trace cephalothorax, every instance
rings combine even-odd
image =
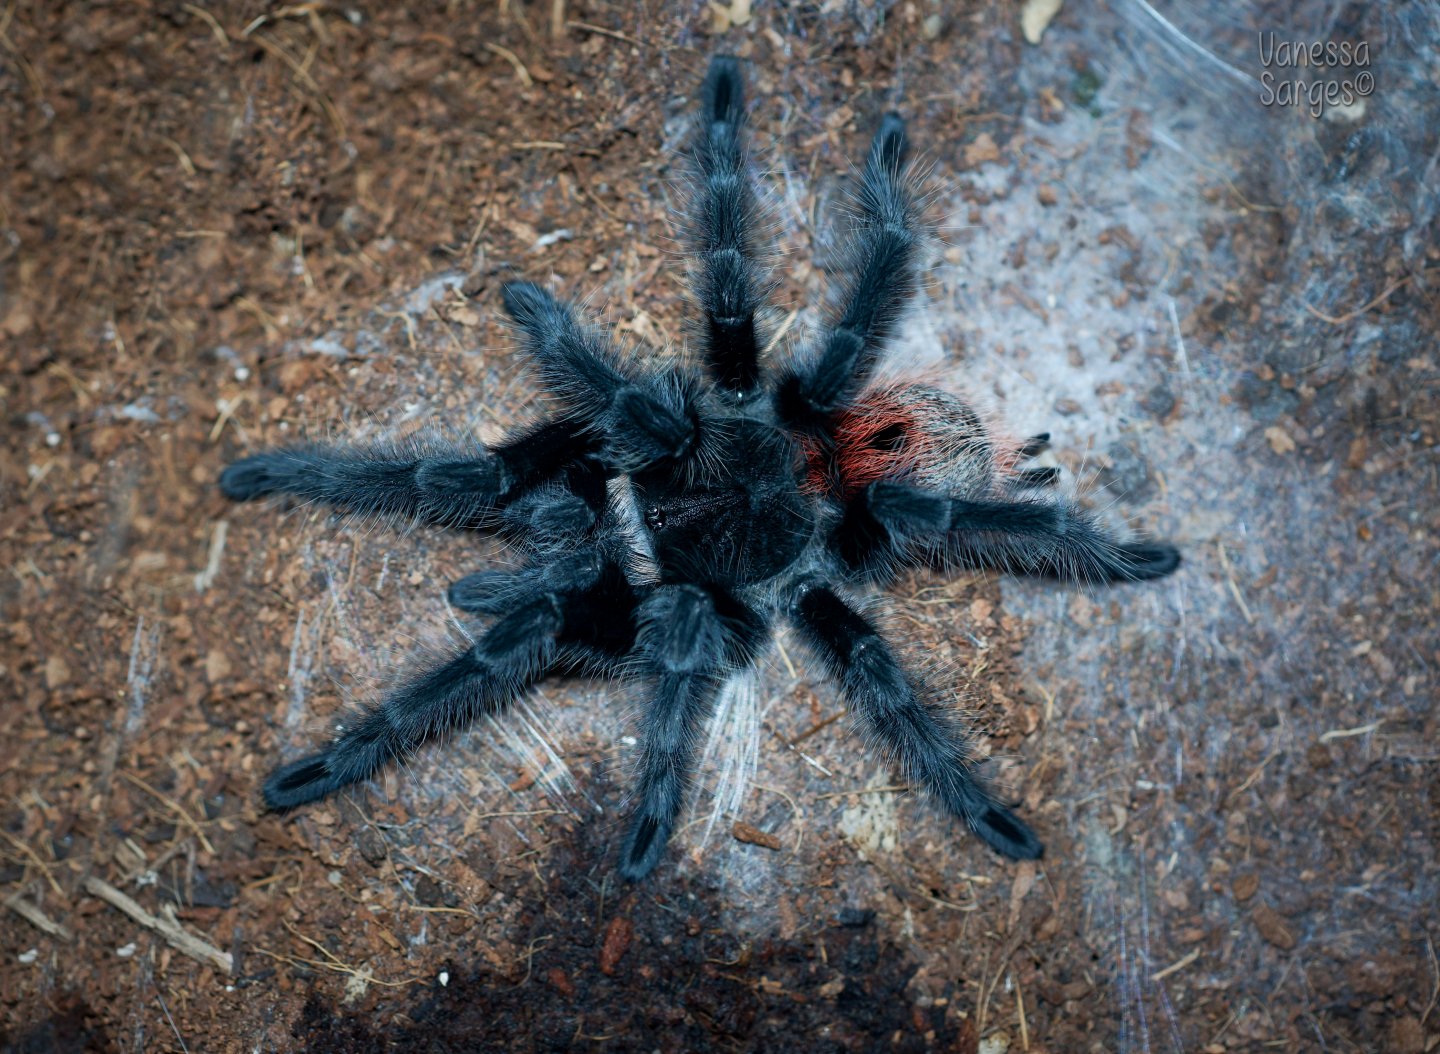
[[[495,530],[517,542],[532,558],[523,571],[478,571],[450,587],[454,607],[495,620],[474,646],[404,685],[346,726],[323,750],[279,768],[264,784],[267,804],[281,811],[321,798],[506,705],[543,677],[576,673],[629,678],[644,692],[637,787],[619,867],[636,880],[656,866],[679,815],[699,736],[725,678],[758,660],[776,623],[787,620],[828,670],[870,738],[891,753],[913,785],[926,788],[988,844],[1010,858],[1037,858],[1043,849],[1034,834],[985,788],[959,726],[905,670],[852,596],[916,565],[982,567],[1096,583],[1154,578],[1172,573],[1180,559],[1171,545],[1119,543],[1070,502],[1040,495],[1056,470],[1020,467],[1046,446],[1048,435],[1006,446],[957,397],[925,385],[875,381],[877,365],[917,281],[919,222],[904,164],[907,138],[899,116],[884,115],[863,167],[848,277],[835,316],[817,343],[778,368],[762,363],[762,270],[752,236],[755,201],[742,143],[744,112],[739,64],[717,57],[704,80],[694,155],[697,177],[693,222],[699,365],[656,370],[623,356],[543,287],[521,281],[504,286],[502,298],[546,387],[566,408],[496,447],[436,444],[420,449],[304,445],[250,456],[226,468],[220,486],[237,501],[281,492],[363,513],[393,514],[448,527]]]

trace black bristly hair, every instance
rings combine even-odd
[[[752,233],[756,208],[742,140],[745,121],[743,86],[738,60],[720,56],[712,62],[701,89],[702,111],[693,152],[699,187],[694,218],[697,265],[696,290],[704,320],[699,341],[702,357],[719,386],[741,394],[755,389],[760,382],[760,348],[755,316],[762,303],[759,272]]]
[[[699,315],[699,365],[659,371],[625,355],[542,286],[521,280],[504,285],[500,297],[547,389],[565,409],[490,449],[475,443],[368,446],[309,444],[257,453],[225,468],[220,488],[235,501],[283,494],[357,513],[405,518],[449,528],[495,530],[523,545],[532,562],[518,571],[480,570],[451,585],[448,599],[459,611],[495,620],[471,648],[400,686],[346,726],[321,750],[276,769],[263,786],[267,804],[282,811],[325,797],[483,716],[498,714],[542,678],[580,673],[634,680],[643,686],[638,777],[619,869],[631,881],[645,877],[659,862],[682,809],[701,734],[728,679],[758,662],[777,623],[788,621],[830,674],[869,738],[985,843],[1008,858],[1035,859],[1043,850],[1035,834],[987,788],[962,728],[911,673],[849,595],[888,582],[911,566],[981,567],[1090,584],[1144,580],[1171,574],[1180,561],[1173,545],[1117,541],[1073,502],[1051,497],[1057,469],[1022,465],[1048,447],[1048,432],[1007,448],[959,398],[927,385],[873,381],[903,309],[915,294],[921,232],[900,116],[883,115],[860,176],[858,224],[837,309],[817,344],[777,369],[761,361],[762,276],[754,243],[756,199],[744,147],[744,98],[739,61],[720,56],[701,85],[692,234]]]

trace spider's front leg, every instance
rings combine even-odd
[[[475,646],[401,687],[339,734],[324,750],[278,768],[266,781],[263,794],[269,807],[283,811],[324,797],[349,784],[365,780],[389,761],[402,760],[428,740],[458,731],[480,717],[497,712],[551,670],[565,645],[594,636],[590,621],[597,604],[609,610],[610,630],[629,624],[633,641],[634,597],[623,579],[608,573],[609,565],[598,553],[584,552],[552,566],[544,577],[492,592],[502,595],[504,613]],[[480,610],[481,582],[468,580],[468,610]]]
[[[1013,859],[1036,859],[1042,855],[1043,847],[1030,829],[994,798],[972,771],[974,763],[959,729],[920,698],[876,628],[825,585],[802,581],[790,613],[804,639],[830,668],[850,706],[857,712],[869,731],[897,760],[909,781],[932,792],[950,812],[964,820],[972,831],[995,850]]]
[[[871,146],[862,175],[859,197],[859,225],[852,244],[856,271],[842,299],[841,312],[819,352],[789,369],[779,380],[776,404],[781,416],[790,426],[821,433],[831,427],[834,414],[860,391],[871,376],[904,305],[912,297],[917,286],[916,268],[921,242],[917,229],[913,196],[903,170],[908,144],[902,119],[894,113],[886,114]]]
[[[690,585],[659,586],[641,605],[639,647],[657,677],[642,714],[642,741],[634,810],[621,854],[620,871],[625,878],[638,882],[655,868],[671,836],[692,775],[696,742],[711,711],[724,673],[734,663],[751,661],[763,628],[758,617],[722,591]]]
[[[598,445],[580,421],[565,418],[535,426],[491,451],[477,444],[462,445],[433,442],[408,450],[401,446],[358,446],[311,444],[281,448],[246,457],[228,466],[220,476],[220,488],[231,500],[246,501],[277,494],[287,494],[354,513],[401,517],[450,527],[476,527],[492,523],[496,512],[513,498],[595,451]]]
[[[852,569],[883,575],[907,564],[931,562],[976,567],[1087,584],[1119,583],[1165,577],[1181,563],[1178,549],[1166,543],[1122,543],[1115,540],[1089,516],[1067,501],[979,501],[952,497],[939,492],[892,482],[879,482],[867,487],[849,505],[831,544]]]
[[[506,310],[521,330],[530,353],[537,359],[548,387],[568,401],[594,434],[606,437],[605,456],[624,471],[637,471],[661,462],[682,462],[694,454],[701,440],[701,422],[689,378],[677,372],[660,377],[643,374],[622,362],[603,335],[580,323],[572,309],[556,300],[549,292],[534,283],[516,281],[501,288]]]
[[[697,268],[695,292],[704,316],[699,342],[706,363],[722,387],[743,394],[756,388],[760,378],[760,342],[754,317],[762,302],[759,273],[752,236],[756,207],[748,175],[744,142],[745,111],[739,62],[732,57],[718,56],[712,60],[701,90],[703,101],[700,125],[693,152],[699,183],[692,206]]]

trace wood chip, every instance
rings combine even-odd
[[[773,834],[766,832],[746,823],[736,822],[732,828],[733,837],[740,842],[757,845],[773,850],[779,850],[783,847],[781,840]]]
[[[1237,876],[1232,883],[1232,891],[1237,901],[1243,903],[1252,898],[1258,890],[1259,880],[1257,875],[1251,873]]]
[[[52,920],[34,903],[17,893],[10,896],[4,902],[5,906],[31,923],[43,932],[65,942],[72,940],[72,934],[66,927]]]
[[[625,917],[616,917],[611,920],[607,927],[600,955],[600,969],[606,976],[612,976],[620,960],[628,949],[633,937],[634,928],[631,920]]]
[[[233,957],[187,931],[175,916],[173,907],[167,903],[161,907],[161,917],[154,916],[121,891],[92,875],[85,880],[86,890],[120,910],[141,925],[160,933],[168,943],[187,956],[216,967],[227,975],[233,974]]]
[[[1264,940],[1282,950],[1292,950],[1296,945],[1296,939],[1281,915],[1266,902],[1260,901],[1252,911],[1252,919]]]

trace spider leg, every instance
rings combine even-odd
[[[710,716],[727,661],[749,661],[761,631],[758,618],[727,595],[692,585],[659,586],[643,603],[640,610],[640,649],[657,673],[656,682],[644,708],[641,726],[643,731],[635,805],[621,854],[620,871],[627,880],[638,881],[654,870],[672,834],[692,774],[696,744],[706,719]]]
[[[538,361],[547,386],[568,400],[596,433],[607,437],[607,451],[624,470],[635,471],[660,462],[685,460],[695,449],[699,441],[700,421],[687,378],[674,373],[659,377],[645,376],[624,365],[606,339],[592,328],[581,324],[570,309],[537,284],[516,281],[505,284],[501,293],[507,311],[524,334],[526,347]]]
[[[512,605],[472,648],[410,681],[338,734],[324,750],[278,768],[264,784],[264,797],[270,808],[284,811],[324,797],[345,786],[368,778],[389,761],[402,759],[429,740],[459,730],[484,715],[499,711],[563,660],[562,649],[588,632],[576,624],[577,607],[582,614],[592,593],[612,588],[605,562],[593,553],[580,553],[552,571],[541,587],[510,594]],[[633,624],[633,595],[612,596],[608,614],[613,624]]]
[[[848,508],[831,544],[851,568],[882,574],[900,564],[914,563],[916,555],[929,562],[988,568],[1017,574],[1057,578],[1072,582],[1099,584],[1161,578],[1173,572],[1181,561],[1176,547],[1163,543],[1120,543],[1111,537],[1090,517],[1069,502],[977,501],[957,498],[903,484],[884,482],[868,486]]]
[[[476,527],[491,522],[494,512],[508,499],[561,470],[568,463],[592,453],[597,445],[578,420],[562,419],[535,426],[493,450],[474,445],[430,443],[408,449],[402,446],[355,446],[311,444],[271,450],[238,460],[221,472],[221,491],[232,500],[247,501],[274,494],[288,494],[355,513],[416,518],[424,522],[456,527]]]
[[[743,84],[738,60],[721,55],[712,59],[702,89],[702,114],[694,154],[700,185],[694,203],[699,273],[695,289],[704,317],[700,343],[705,361],[723,388],[742,393],[755,389],[760,377],[760,349],[754,315],[761,302],[754,250],[750,235],[755,213],[754,193],[748,178],[742,134],[745,120]]]
[[[586,535],[604,514],[608,503],[607,470],[597,459],[587,458],[568,465],[558,476],[522,493],[507,503],[499,515],[499,528],[540,551],[570,549]]]
[[[931,791],[950,812],[964,820],[973,832],[998,852],[1015,859],[1036,859],[1042,855],[1043,847],[1029,828],[993,797],[972,771],[973,760],[960,730],[935,708],[924,703],[874,626],[823,584],[802,582],[790,613],[804,639],[829,666],[847,700],[865,724],[870,735],[898,760],[908,780]]]
[[[920,243],[911,191],[902,170],[908,144],[902,119],[892,112],[885,115],[868,154],[861,181],[859,200],[860,224],[854,238],[856,272],[842,300],[842,310],[819,353],[791,368],[780,379],[776,400],[781,417],[793,425],[813,430],[822,429],[832,414],[859,391],[872,374],[886,339],[891,335],[901,310],[918,286],[915,269]]]

